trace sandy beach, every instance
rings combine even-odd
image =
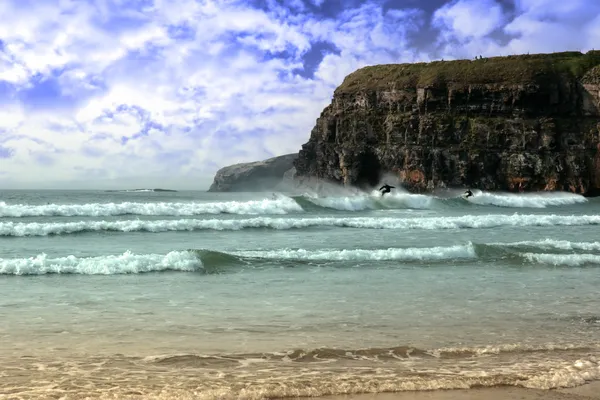
[[[326,396],[321,399],[326,400],[479,400],[483,399],[488,400],[583,400],[600,399],[600,381],[596,381],[585,385],[572,388],[553,390],[546,390],[528,389],[508,386],[504,387],[481,388],[461,390],[450,390],[407,392],[368,394],[351,395],[339,396]]]

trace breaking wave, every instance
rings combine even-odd
[[[563,192],[520,193],[522,194],[504,193],[497,193],[474,191],[474,196],[464,199],[468,202],[479,205],[488,205],[502,207],[525,208],[545,208],[549,206],[561,206],[585,203],[588,201],[584,196],[576,194]]]
[[[45,254],[41,254],[34,257],[13,259],[0,259],[0,275],[29,275],[62,274],[106,275],[121,274],[129,274],[164,271],[196,271],[202,267],[202,262],[192,253],[185,251],[174,251],[165,255],[155,254],[136,255],[128,251],[120,255],[109,255],[94,257],[76,257],[72,255],[66,257],[50,258]]]
[[[404,261],[426,261],[460,259],[469,259],[476,258],[475,248],[470,242],[469,244],[444,247],[418,248],[399,248],[379,249],[369,250],[365,249],[343,250],[319,250],[287,249],[267,251],[249,251],[235,252],[234,254],[244,257],[287,260],[330,261],[389,261],[393,260]]]
[[[244,258],[251,259],[312,261],[377,261],[430,262],[466,260],[491,260],[501,258],[507,261],[511,257],[516,263],[539,264],[576,267],[584,265],[600,264],[600,255],[592,254],[555,254],[528,252],[522,251],[528,249],[544,250],[549,247],[561,250],[573,250],[577,249],[591,251],[596,250],[600,251],[600,242],[579,242],[557,241],[548,239],[538,241],[503,243],[485,243],[479,244],[470,242],[462,245],[427,247],[392,248],[384,249],[325,249],[317,250],[295,249],[237,251],[230,254]]]
[[[557,226],[596,225],[600,224],[600,215],[565,216],[561,215],[470,215],[455,217],[391,218],[356,217],[348,218],[323,217],[319,218],[280,218],[260,217],[248,219],[195,219],[161,220],[150,221],[146,220],[56,222],[49,223],[26,222],[0,222],[0,236],[41,236],[105,231],[126,232],[164,232],[168,231],[225,230],[229,231],[256,228],[284,230],[289,229],[302,229],[314,227],[332,227],[374,229],[422,229],[426,230],[445,229],[476,229],[509,226],[515,227],[536,226]]]
[[[600,265],[600,255],[590,254],[549,254],[523,253],[522,256],[529,261],[547,265],[560,266],[579,267],[585,265]]]
[[[600,242],[573,242],[564,240],[542,239],[544,240],[532,241],[525,241],[506,243],[495,243],[495,245],[509,247],[533,247],[541,249],[575,250],[596,251],[600,251]]]
[[[379,193],[364,194],[358,194],[360,195],[335,197],[336,196],[321,197],[314,195],[308,195],[293,197],[302,205],[311,204],[319,207],[343,211],[357,211],[381,209],[411,208],[418,209],[428,209],[433,207],[434,198],[426,195],[403,193],[391,193],[382,197]]]
[[[33,205],[0,203],[0,218],[39,217],[94,217],[132,215],[155,216],[191,216],[207,214],[280,215],[303,212],[312,209],[323,209],[354,212],[383,209],[433,209],[449,202],[453,204],[474,204],[482,206],[491,206],[521,208],[544,208],[550,206],[570,205],[587,202],[586,197],[568,193],[514,194],[480,192],[467,199],[461,197],[443,198],[428,195],[412,194],[403,192],[381,195],[376,191],[372,193],[364,193],[348,196],[333,196],[321,197],[317,195],[307,194],[300,196],[289,197],[280,194],[263,200],[207,202],[132,202],[110,203],[60,204]]]
[[[430,209],[442,206],[447,203],[456,204],[474,204],[482,206],[491,206],[513,208],[546,208],[550,206],[564,206],[584,203],[588,201],[584,196],[565,192],[552,192],[530,193],[521,194],[474,191],[475,196],[468,198],[460,196],[447,198],[421,194],[413,194],[399,191],[390,193],[383,196],[377,190],[370,193],[362,193],[346,196],[319,196],[315,194],[309,194],[293,197],[302,207],[317,207],[342,211],[358,211],[382,209]]]
[[[119,255],[110,255],[91,257],[81,257],[71,256],[52,258],[44,254],[28,258],[0,259],[0,275],[86,274],[85,275],[129,274],[170,271],[214,273],[226,272],[225,267],[261,266],[264,261],[287,261],[327,263],[339,261],[397,261],[407,263],[420,262],[429,263],[464,260],[490,260],[500,257],[506,259],[507,255],[522,263],[577,267],[592,264],[600,264],[600,255],[592,254],[555,254],[527,252],[521,250],[533,248],[543,250],[555,243],[562,250],[580,249],[600,251],[600,242],[575,243],[562,241],[543,240],[536,242],[522,242],[479,244],[469,243],[450,246],[393,248],[381,249],[320,249],[310,250],[302,249],[248,250],[225,252],[206,250],[173,251],[166,254],[135,254],[129,251]]]
[[[238,201],[203,203],[169,202],[133,202],[111,203],[67,204],[30,205],[20,204],[8,204],[0,201],[0,217],[11,217],[62,216],[66,217],[81,216],[99,217],[104,216],[134,215],[155,216],[189,216],[207,214],[220,214],[224,213],[248,215],[283,214],[302,212],[302,207],[292,199],[287,197],[279,197],[275,199],[270,199],[247,201]]]

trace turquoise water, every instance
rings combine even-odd
[[[95,398],[249,398],[445,388],[506,384],[547,389],[575,385],[600,378],[600,201],[566,193],[515,195],[477,192],[473,199],[412,195],[400,192],[386,196],[342,190],[327,195],[254,193],[56,191],[2,191],[0,204],[0,388],[16,398],[81,394]]]

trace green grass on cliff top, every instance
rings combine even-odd
[[[598,67],[591,71],[594,66],[600,65],[600,51],[590,51],[584,54],[579,52],[566,52],[546,54],[518,55],[502,57],[493,57],[474,60],[438,61],[427,63],[376,65],[362,68],[348,75],[336,90],[336,94],[366,90],[389,89],[404,89],[420,87],[444,87],[450,85],[496,84],[517,84],[540,83],[556,80],[560,76],[568,76],[578,79],[583,78],[589,70],[593,75],[600,75]],[[585,81],[597,80],[599,78],[586,76]]]

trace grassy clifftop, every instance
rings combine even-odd
[[[495,57],[473,60],[439,61],[427,63],[377,65],[362,68],[347,76],[334,93],[338,94],[369,90],[406,89],[420,87],[444,87],[449,84],[458,85],[487,84],[517,84],[540,83],[556,80],[561,76],[565,76],[580,79],[596,66],[600,65],[600,51],[590,51],[584,54],[580,52],[565,52],[545,54],[520,55],[501,57]],[[588,74],[585,80],[594,78]],[[600,75],[600,70],[595,73],[591,75]]]

